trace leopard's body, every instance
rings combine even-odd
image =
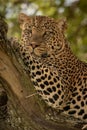
[[[31,79],[33,83],[35,88],[45,101],[52,107],[63,110],[65,114],[69,114],[77,118],[82,119],[86,121],[87,119],[87,64],[80,61],[72,52],[70,48],[64,35],[65,23],[65,21],[63,20],[58,21],[48,17],[43,16],[29,17],[24,14],[20,14],[19,18],[20,24],[20,26],[22,29],[21,43],[19,49],[24,62],[27,67],[31,77]]]

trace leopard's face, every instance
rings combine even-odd
[[[59,52],[63,49],[64,45],[64,36],[62,32],[63,32],[64,28],[62,29],[60,29],[64,26],[65,22],[63,21],[58,21],[60,22],[53,20],[55,19],[44,16],[29,17],[24,14],[20,14],[19,20],[20,22],[20,26],[22,29],[22,37],[21,41],[26,44],[28,44],[29,48],[29,51],[37,56],[43,57],[41,56],[47,56],[53,54],[55,54],[55,52]]]

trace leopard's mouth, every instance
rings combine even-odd
[[[46,46],[43,44],[38,44],[35,42],[31,42],[30,47],[31,45],[32,51],[32,53],[30,53],[40,57],[47,57],[48,56]]]
[[[33,54],[39,56],[39,49],[38,49],[40,45],[36,44],[35,42],[31,42],[29,45],[32,51],[31,50],[31,54]]]

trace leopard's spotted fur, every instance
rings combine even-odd
[[[41,16],[29,17],[24,14],[20,14],[19,18],[20,26],[22,30],[21,43],[19,50],[20,48],[20,53],[26,66],[27,66],[29,72],[33,83],[35,88],[42,97],[48,104],[49,105],[57,109],[61,109],[65,112],[63,113],[69,114],[77,118],[84,119],[82,120],[87,120],[87,64],[82,62],[75,56],[74,55],[70,49],[66,39],[64,35],[65,25],[65,20],[60,20],[58,21],[51,18],[45,16]]]

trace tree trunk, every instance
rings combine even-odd
[[[74,119],[72,122],[65,121],[68,120],[67,117],[60,115],[62,114],[59,115],[58,111],[55,110],[49,107],[42,101],[41,97],[34,93],[36,93],[36,92],[30,80],[29,75],[24,69],[25,66],[24,66],[22,61],[19,55],[14,50],[10,45],[11,45],[11,40],[9,41],[7,37],[6,39],[6,29],[5,25],[6,23],[2,20],[4,19],[0,19],[0,110],[2,114],[0,116],[0,130],[63,130],[67,129],[66,130],[72,129],[70,130],[74,130],[76,129],[72,126],[75,125]]]

